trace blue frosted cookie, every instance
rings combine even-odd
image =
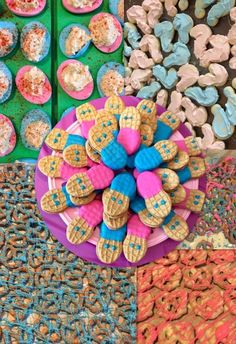
[[[125,69],[123,65],[115,62],[108,62],[103,65],[98,72],[97,77],[97,85],[99,93],[101,97],[108,97],[113,95],[122,96],[125,94],[124,85]]]
[[[0,21],[0,34],[1,38],[0,49],[0,57],[4,57],[11,53],[13,51],[17,44],[18,40],[18,30],[15,24],[7,21]]]
[[[71,58],[77,58],[85,54],[89,47],[91,43],[91,39],[90,32],[86,26],[76,23],[75,23],[65,27],[61,32],[60,34],[59,41],[60,48],[62,52],[66,57]]]
[[[5,63],[1,62],[0,63],[0,82],[1,86],[0,93],[0,104],[5,103],[3,102],[7,101],[11,94],[12,90],[12,74],[8,67],[7,67]]]

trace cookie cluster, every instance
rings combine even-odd
[[[193,178],[200,178],[205,172],[204,160],[199,156],[201,152],[194,138],[190,136],[180,140],[174,140],[170,138],[180,125],[180,121],[177,116],[167,111],[157,117],[157,111],[156,104],[149,100],[141,100],[137,107],[131,106],[126,107],[122,97],[112,96],[106,100],[104,109],[97,110],[91,103],[83,104],[76,109],[76,117],[80,125],[80,135],[72,135],[62,129],[54,128],[45,141],[48,147],[58,153],[40,159],[38,165],[41,172],[51,178],[59,178],[66,180],[61,189],[50,190],[41,198],[41,206],[44,212],[55,213],[63,212],[69,207],[78,207],[78,214],[67,226],[67,239],[72,243],[78,245],[90,239],[96,227],[100,225],[100,237],[97,243],[97,254],[100,260],[105,263],[111,263],[118,259],[122,251],[129,262],[137,262],[145,256],[147,249],[149,236],[157,227],[162,228],[168,237],[177,241],[182,241],[189,233],[188,225],[184,219],[174,211],[175,206],[195,212],[200,212],[204,202],[205,194],[198,190],[189,189],[183,184]]]

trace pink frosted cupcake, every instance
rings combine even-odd
[[[14,127],[11,121],[7,117],[2,114],[0,114],[0,158],[9,154],[14,150],[16,143],[16,135]]]
[[[43,71],[36,67],[28,66],[23,66],[18,72],[16,78],[16,84],[19,91],[24,98],[31,103],[36,104],[44,104],[50,100],[52,94],[52,90],[51,85],[46,75]]]
[[[41,11],[42,12],[46,5],[46,0],[6,0],[6,3],[9,9],[15,14],[19,16],[29,17],[38,15]]]
[[[80,14],[87,13],[94,11],[102,4],[103,0],[62,0],[63,5],[69,12],[74,13]]]
[[[67,60],[60,65],[58,69],[57,74],[58,80],[63,90],[71,97],[75,99],[82,100],[86,99],[90,97],[92,93],[94,88],[94,84],[92,76],[89,70],[89,67],[76,60]]]

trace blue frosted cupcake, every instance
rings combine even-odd
[[[103,65],[98,72],[97,77],[97,85],[99,93],[101,97],[108,97],[114,95],[120,96],[124,95],[125,92],[124,87],[124,82],[125,70],[124,66],[118,63],[114,62],[108,62]]]
[[[15,24],[7,21],[0,21],[0,57],[4,57],[8,55],[13,51],[17,44],[18,40],[18,30]]]
[[[1,62],[0,63],[0,104],[5,103],[3,102],[7,101],[11,94],[12,90],[12,74],[8,67],[7,67],[5,63]]]
[[[85,54],[89,47],[91,43],[91,39],[90,32],[86,26],[78,24],[72,24],[68,26],[67,26],[61,31],[59,40],[60,48],[62,52],[66,57],[71,58],[77,58]]]

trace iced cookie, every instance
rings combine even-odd
[[[206,170],[204,159],[203,159],[199,157],[191,157],[187,166],[181,170],[177,171],[177,173],[179,177],[180,183],[182,184],[193,178],[194,179],[198,178],[204,175],[204,174]]]
[[[180,150],[185,151],[190,156],[197,156],[201,154],[201,150],[199,146],[198,145],[197,141],[193,136],[189,136],[185,138],[182,140],[174,141],[177,145],[179,149]]]
[[[95,118],[97,114],[97,110],[96,109],[90,102],[83,104],[76,108],[76,117],[79,123],[80,123],[81,135],[87,139],[88,137],[89,130],[94,126],[95,122]]]
[[[134,179],[132,175],[127,172],[123,172],[125,173],[118,174],[113,180],[111,184],[110,189],[105,190],[103,194],[103,198],[104,212],[111,217],[118,217],[128,211],[130,202],[135,197],[136,193],[136,184]]]
[[[68,58],[77,58],[85,54],[89,47],[91,42],[91,38],[90,33],[87,27],[83,25],[76,23],[67,26],[62,30],[60,34],[59,41],[60,48],[63,54]]]
[[[127,223],[129,214],[128,215],[128,211],[122,214],[117,217],[112,217],[108,215],[104,212],[103,215],[103,220],[105,224],[106,224],[108,228],[112,230],[116,230],[121,227],[123,226]]]
[[[141,116],[138,110],[134,107],[130,106],[125,109],[122,113],[119,120],[120,128],[117,138],[117,140],[125,149],[128,155],[131,155],[137,151],[139,147],[141,142],[140,131],[139,129],[141,124]],[[128,140],[126,139],[129,138]]]
[[[7,21],[0,21],[0,57],[4,57],[10,54],[15,48],[17,44],[18,38],[18,30],[15,24]]]
[[[113,95],[106,100],[105,105],[105,110],[107,110],[116,117],[117,120],[119,120],[121,114],[125,109],[125,104],[121,97],[120,97]]]
[[[130,206],[131,210],[138,215],[142,223],[149,227],[154,228],[159,227],[164,220],[165,219],[163,219],[159,217],[155,217],[150,213],[146,207],[146,205],[144,199],[138,196],[132,201],[131,200]]]
[[[117,18],[123,26],[124,22],[124,0],[109,0],[109,7],[110,11],[113,15],[117,17]]]
[[[164,219],[164,221],[161,226],[167,236],[172,239],[176,241],[182,241],[188,236],[189,232],[189,228],[187,223],[182,217],[178,215],[173,211],[171,211],[168,216]]]
[[[139,261],[145,256],[148,247],[147,242],[151,232],[150,228],[143,224],[140,220],[138,216],[139,215],[133,215],[129,220],[127,224],[127,235],[124,242],[123,243],[123,251],[125,256],[128,261],[134,263]]]
[[[161,180],[164,191],[168,192],[172,190],[176,189],[179,184],[179,178],[177,174],[173,171],[169,169],[165,168],[158,168],[153,172],[161,178]]]
[[[69,12],[77,14],[82,14],[89,13],[93,11],[94,11],[100,7],[103,1],[104,0],[62,0],[63,5]]]
[[[205,320],[206,321],[214,319],[218,317],[224,310],[224,301],[220,291],[216,289],[210,289],[212,290],[200,291],[194,291],[190,293],[189,302],[190,309],[195,313],[195,315],[199,316]]]
[[[73,148],[75,148],[75,144],[80,151],[81,147],[85,149],[85,140],[82,136],[78,135],[68,134],[65,130],[57,128],[54,128],[49,134],[46,139],[45,142],[48,147],[56,151],[63,151],[69,147],[73,145]]]
[[[189,162],[189,154],[184,151],[179,150],[174,159],[166,163],[164,163],[159,167],[166,167],[173,170],[179,170],[185,167]]]
[[[37,110],[32,110],[27,113],[23,119],[21,123],[21,128],[20,133],[22,141],[25,147],[29,149],[39,151],[46,137],[49,133],[51,129],[51,122],[49,116],[43,111],[39,109],[35,109]]]
[[[14,127],[11,121],[7,117],[2,114],[0,114],[0,157],[3,157],[9,154],[14,150],[16,143],[16,135]]]
[[[101,97],[109,97],[114,95],[119,96],[121,96],[125,94],[124,85],[125,69],[123,65],[115,62],[106,62],[99,70],[97,76],[97,85],[99,93]]]
[[[78,211],[78,216],[71,221],[67,227],[66,236],[69,241],[73,244],[78,245],[86,241],[91,237],[96,226],[102,222],[103,208],[102,202],[98,200],[94,200],[89,204],[81,207]]]
[[[101,162],[101,157],[99,153],[92,148],[88,140],[87,139],[85,147],[88,157],[94,162],[100,164]]]
[[[162,291],[158,292],[155,302],[158,315],[168,321],[172,321],[180,318],[187,313],[188,299],[188,293],[186,289],[176,289],[178,290],[168,291]]]
[[[169,194],[171,198],[172,202],[172,204],[177,206],[179,208],[187,209],[193,212],[198,213],[201,211],[205,200],[205,193],[199,190],[189,189],[185,186],[179,185],[179,186],[176,190],[172,190]]]
[[[29,0],[31,1],[25,0],[6,0],[6,3],[10,11],[19,16],[28,17],[35,16],[42,12],[44,9],[46,5],[46,0]]]
[[[166,322],[161,325],[158,338],[159,344],[174,344],[179,342],[179,341],[183,344],[187,344],[194,343],[195,338],[194,329],[194,328],[191,323],[187,321],[181,320],[182,321],[174,322]]]
[[[158,167],[164,162],[170,161],[171,160],[176,156],[178,149],[177,145],[173,142],[169,140],[164,140],[159,142],[158,142],[153,146],[152,147],[143,149],[136,155],[135,160],[135,166],[139,171],[152,170]]]
[[[159,217],[164,218],[170,213],[171,209],[171,200],[169,196],[163,189],[161,179],[152,172],[143,172],[138,176],[137,181],[137,188],[140,195],[145,199],[145,203],[147,208],[151,214],[155,217]]]
[[[83,197],[87,196],[91,193],[96,190],[101,190],[107,188],[110,184],[114,176],[113,171],[107,167],[103,165],[98,165],[89,169],[88,171],[80,173],[74,175],[68,180],[66,185],[66,189],[69,194],[74,197]]]
[[[29,65],[21,68],[18,72],[16,76],[16,85],[19,91],[24,98],[31,103],[40,105],[45,103],[50,100],[52,94],[52,90],[51,85],[46,75],[43,71],[36,67],[30,66]]]
[[[122,43],[123,37],[122,33],[123,33],[122,27],[116,17],[108,13],[102,12],[92,17],[92,18],[89,24],[89,29],[91,33],[92,40],[95,46],[101,51],[105,53],[111,53],[115,51],[119,48]]]
[[[22,52],[26,59],[32,62],[39,62],[43,60],[48,55],[51,43],[51,39],[50,34],[46,27],[38,21],[34,21],[25,25],[22,30],[20,40],[21,48]]]
[[[0,104],[1,104],[8,100],[11,95],[12,89],[12,74],[8,67],[2,62],[0,62]]]
[[[95,119],[95,124],[104,128],[106,128],[116,135],[118,131],[118,122],[115,116],[108,111],[104,109],[100,109],[102,110],[98,110]]]
[[[146,124],[148,125],[155,131],[157,127],[157,107],[156,105],[153,101],[144,99],[137,104],[137,110],[140,112],[141,116],[141,124]]]
[[[158,119],[157,129],[154,134],[154,143],[155,143],[162,140],[166,140],[173,134],[175,130],[177,130],[180,124],[180,119],[175,115],[167,111],[168,112],[164,112]]]
[[[139,129],[140,131],[141,145],[143,145],[147,147],[151,146],[153,141],[153,131],[151,127],[149,125],[145,124],[141,124]]]
[[[98,243],[97,241],[96,251],[98,258],[104,263],[108,264],[112,263],[118,259],[122,252],[122,244],[125,238],[127,229],[126,226],[124,226],[114,231],[115,230],[110,230],[105,224],[103,222],[100,228],[100,237]]]
[[[96,125],[90,129],[89,134],[89,142],[92,147],[97,151],[98,151],[101,156],[102,162],[107,166],[114,170],[118,170],[124,168],[127,162],[127,154],[123,146],[118,143],[114,135],[108,128],[101,125]]]

